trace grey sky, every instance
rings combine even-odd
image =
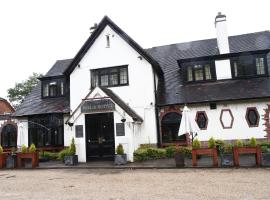
[[[33,72],[46,73],[56,60],[70,58],[74,57],[77,52],[89,35],[89,28],[96,22],[98,23],[104,15],[107,15],[129,35],[144,48],[182,42],[211,38],[215,37],[214,18],[219,11],[227,15],[228,35],[234,35],[267,30],[270,30],[270,14],[269,10],[270,0],[259,0],[255,1],[241,0],[225,0],[221,1],[217,0],[190,0],[186,1],[174,0],[135,0],[131,1],[125,0],[95,0],[91,1],[75,0],[48,0],[44,1],[36,0],[18,0],[0,1],[0,2],[0,47],[0,97],[6,97],[6,90],[15,85],[15,82],[19,82],[27,78]]]

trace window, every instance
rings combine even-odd
[[[213,80],[215,79],[214,73],[215,75],[214,63],[204,62],[195,62],[191,63],[183,63],[183,66],[186,71],[185,76],[187,77],[185,78],[187,82],[192,82],[209,80]]]
[[[265,56],[263,55],[243,55],[243,56],[232,58],[231,59],[231,64],[233,77],[244,77],[259,76],[266,75],[266,65]]]
[[[115,67],[100,69],[91,70],[91,87],[93,88],[97,86],[110,87],[117,86],[121,86],[128,85],[128,67],[126,66],[118,66],[120,67]]]
[[[49,97],[53,97],[64,96],[65,94],[65,89],[64,80],[60,80],[62,79],[58,80],[54,80],[48,81],[50,80],[44,80],[42,83],[42,94],[43,98]]]
[[[265,74],[264,57],[263,59],[263,57],[259,57],[255,59],[256,63],[256,69],[257,75],[261,75]]]
[[[185,142],[186,140],[186,136],[184,135],[178,136],[178,133],[182,116],[182,115],[179,114],[175,112],[172,112],[167,114],[162,118],[161,122],[162,138],[162,142],[165,143],[181,142]]]
[[[1,143],[2,147],[6,148],[10,148],[18,146],[17,145],[17,129],[14,125],[10,124],[5,125],[2,129],[1,134]]]
[[[198,111],[196,115],[196,120],[195,120],[197,123],[200,129],[205,130],[207,129],[208,121],[208,119],[205,111]]]
[[[250,128],[251,127],[258,127],[259,123],[259,121],[260,117],[258,112],[256,108],[257,107],[249,107],[248,109],[247,107],[246,116],[246,120]]]
[[[63,136],[64,132],[63,127],[63,115],[57,114],[53,114],[49,115],[41,115],[33,117],[29,117],[28,120],[28,130],[29,144],[35,143],[34,144],[38,147],[46,147],[63,146],[64,137]]]
[[[110,46],[110,36],[109,35],[110,34],[106,35],[106,48],[109,48]]]

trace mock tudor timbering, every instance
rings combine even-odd
[[[38,131],[32,132],[29,119],[39,121],[45,117],[61,116],[63,124],[56,129],[52,121],[51,126],[46,128],[46,123],[38,124],[45,127],[43,133],[48,135],[47,141],[39,143],[46,148],[55,148],[54,142],[60,140],[60,136],[64,135],[62,148],[68,145],[74,136],[77,147],[78,161],[85,162],[91,158],[109,157],[113,156],[117,145],[122,144],[128,156],[128,160],[133,161],[133,152],[142,144],[156,144],[163,146],[174,144],[181,145],[190,145],[190,138],[188,133],[178,137],[178,132],[184,105],[188,106],[190,110],[190,117],[202,126],[197,138],[202,141],[206,141],[211,137],[230,141],[238,139],[247,139],[254,137],[263,141],[266,131],[268,140],[270,136],[269,114],[270,84],[269,72],[270,68],[270,31],[265,31],[227,37],[226,16],[219,13],[215,20],[217,38],[161,46],[145,49],[141,47],[112,21],[106,15],[101,21],[73,59],[58,60],[29,95],[25,99],[14,115],[20,123],[20,134],[24,135],[24,144],[29,145],[26,141],[32,141],[33,133],[38,135]],[[95,107],[81,111],[84,103]],[[111,105],[107,105],[105,99],[109,99]]]

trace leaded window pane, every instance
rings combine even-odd
[[[110,77],[110,85],[118,85],[118,74],[111,74]]]
[[[109,82],[108,81],[108,75],[101,75],[100,80],[100,85],[103,86],[108,86]]]
[[[205,78],[206,80],[210,80],[212,78],[211,75],[210,65],[208,64],[207,64],[203,67],[205,67]]]
[[[120,84],[127,84],[128,82],[127,72],[127,68],[121,68],[120,71]]]
[[[187,69],[187,81],[193,81],[192,68],[192,66],[189,66]]]
[[[265,74],[265,73],[264,58],[260,57],[261,58],[256,58],[256,69],[257,75],[261,75]]]
[[[44,84],[43,85],[43,97],[45,97],[49,96],[49,85],[50,84],[46,83]]]
[[[203,80],[203,69],[202,65],[195,65],[194,68],[194,73],[196,82],[197,81]]]
[[[234,72],[234,76],[237,77],[238,75],[238,66],[236,61],[233,62]]]

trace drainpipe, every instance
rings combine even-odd
[[[154,103],[155,109],[156,125],[157,134],[158,146],[159,147],[161,146],[160,137],[160,123],[158,113],[159,113],[158,110],[159,112],[157,105],[157,96],[156,81],[156,77],[154,72],[153,71],[154,77],[154,87],[155,105]]]

